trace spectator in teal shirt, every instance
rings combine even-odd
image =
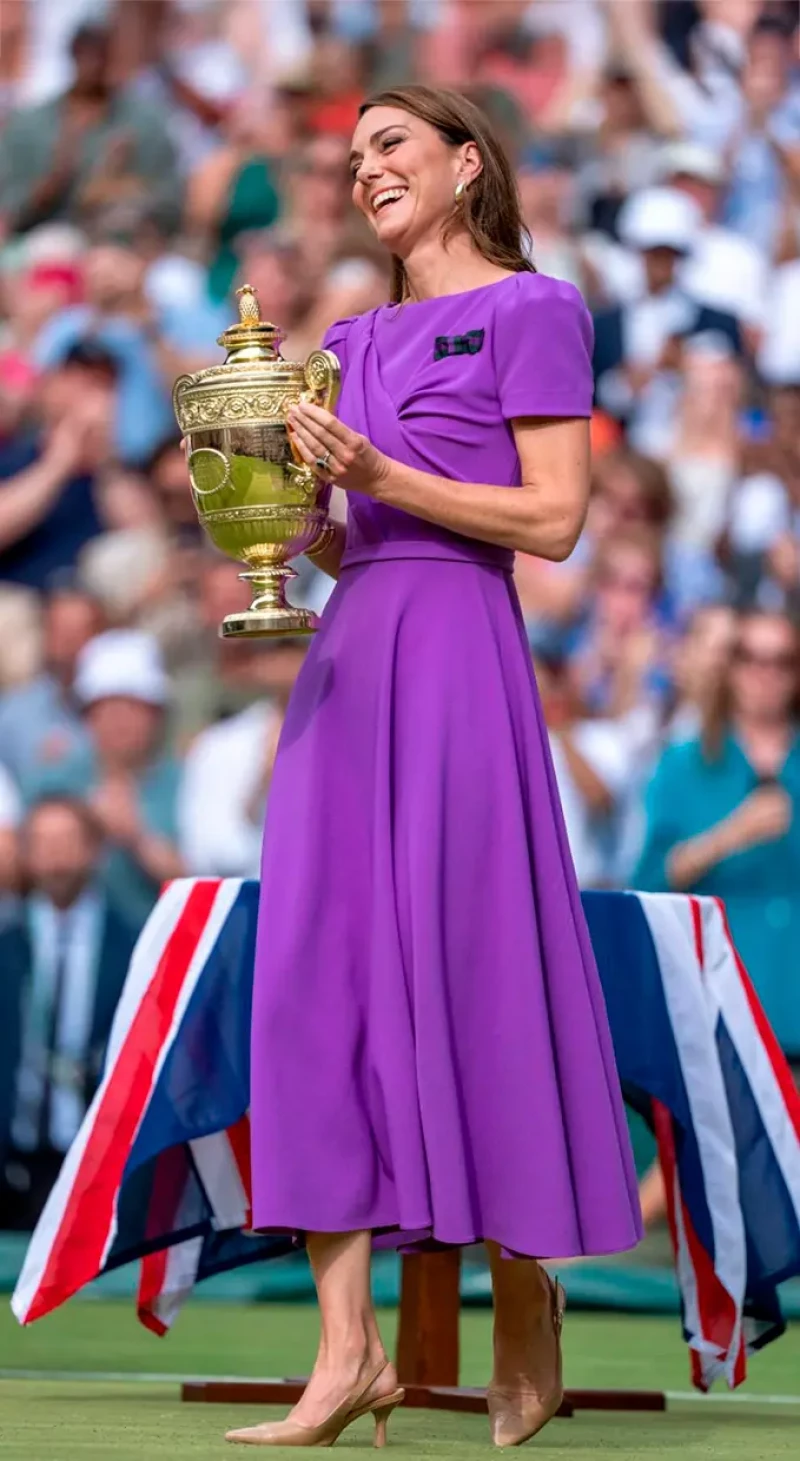
[[[157,900],[162,883],[181,874],[182,868],[176,845],[176,802],[180,774],[178,762],[162,748],[170,686],[154,637],[135,630],[113,630],[97,636],[87,644],[78,659],[74,688],[90,736],[89,746],[40,777],[36,785],[26,788],[33,799],[52,791],[84,798],[94,811],[110,846],[103,872],[104,883],[118,910],[135,926],[140,928]]]
[[[643,890],[673,890],[718,896],[724,902],[735,942],[784,1051],[800,1071],[800,635],[790,620],[780,614],[750,613],[739,618],[731,660],[707,714],[703,735],[665,750],[648,792],[646,838],[633,886]]]

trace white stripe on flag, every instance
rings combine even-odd
[[[213,1212],[213,1220],[216,1230],[223,1231],[244,1227],[248,1219],[249,1203],[227,1132],[222,1131],[210,1134],[192,1141],[190,1145],[197,1173]]]
[[[800,1223],[800,1144],[788,1114],[769,1054],[760,1036],[736,964],[735,954],[726,931],[723,915],[715,901],[702,899],[707,976],[714,989],[723,1021],[745,1073],[778,1166],[781,1172]]]
[[[713,1234],[715,1275],[734,1302],[737,1318],[729,1354],[730,1379],[737,1354],[747,1270],[745,1227],[740,1202],[735,1141],[715,1037],[716,1014],[708,1002],[696,952],[691,903],[686,897],[638,894],[655,944],[667,1007],[686,1088],[701,1164]]]
[[[19,1322],[24,1323],[47,1267],[50,1251],[60,1231],[80,1165],[92,1135],[96,1116],[106,1091],[114,1076],[114,1065],[197,879],[176,880],[166,889],[149,918],[134,949],[130,969],[112,1027],[106,1064],[101,1084],[67,1156],[32,1237],[11,1302],[12,1309]],[[226,880],[220,883],[210,914],[190,962],[176,1004],[170,1030],[160,1051],[151,1082],[151,1096],[202,970],[223,925],[240,891],[242,880]],[[117,1232],[115,1204],[109,1219],[99,1272],[103,1269]]]
[[[162,895],[144,926],[134,949],[129,969],[112,1025],[103,1075],[99,1087],[71,1146],[33,1234],[11,1302],[12,1309],[19,1322],[24,1323],[47,1263],[51,1246],[59,1230],[83,1155],[91,1139],[97,1113],[113,1074],[113,1066],[188,898],[192,884],[180,881],[173,883]]]
[[[177,1317],[186,1299],[191,1293],[196,1281],[204,1240],[202,1236],[197,1236],[170,1247],[167,1253],[164,1279],[160,1292],[151,1302],[150,1309],[166,1328],[170,1328]]]

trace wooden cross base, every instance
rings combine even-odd
[[[459,1329],[461,1253],[456,1248],[434,1252],[403,1256],[397,1358],[398,1377],[406,1390],[405,1404],[415,1408],[485,1414],[487,1409],[485,1390],[459,1388]],[[182,1401],[191,1402],[264,1405],[296,1403],[307,1382],[302,1378],[264,1380],[214,1380],[186,1382],[182,1387]],[[557,1415],[568,1418],[577,1410],[628,1411],[665,1411],[667,1399],[662,1392],[642,1391],[569,1390]]]

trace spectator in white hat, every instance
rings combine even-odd
[[[699,209],[681,193],[665,188],[649,188],[629,197],[619,217],[619,233],[623,244],[642,258],[643,286],[638,299],[599,312],[595,318],[595,373],[599,405],[620,422],[632,423],[642,399],[665,366],[668,343],[692,325],[693,305],[677,286],[676,275],[680,261],[690,254],[700,222]]]
[[[142,631],[122,629],[105,632],[89,642],[79,657],[74,687],[91,740],[90,753],[61,766],[45,785],[34,788],[34,794],[53,791],[86,798],[108,841],[109,851],[104,872],[106,884],[115,904],[134,924],[141,925],[158,897],[162,883],[181,874],[182,867],[176,846],[175,807],[180,774],[178,764],[163,746],[170,687],[156,639]]]
[[[763,329],[767,303],[768,261],[763,251],[753,242],[720,222],[727,172],[721,156],[699,142],[682,141],[666,145],[661,154],[659,172],[664,183],[691,198],[701,211],[703,223],[698,233],[692,253],[681,269],[680,281],[687,294],[700,305],[727,312],[740,321],[751,352],[757,348]]]
[[[706,308],[690,298],[680,280],[680,269],[692,255],[704,219],[697,203],[680,190],[658,186],[631,195],[621,211],[618,224],[621,241],[641,258],[644,280],[641,294],[634,300],[599,312],[595,318],[595,374],[599,406],[627,427],[632,446],[646,454],[660,454],[669,435],[680,392],[680,342],[697,333],[711,331],[726,336],[737,354],[741,349],[741,337],[736,320],[724,311]]]

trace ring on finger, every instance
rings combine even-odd
[[[317,456],[315,459],[315,465],[320,472],[326,472],[328,468],[331,456],[331,451],[327,450],[322,456]]]

